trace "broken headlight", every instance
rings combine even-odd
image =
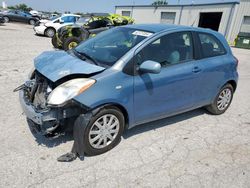
[[[83,92],[87,90],[89,88],[96,82],[94,79],[84,78],[80,78],[78,79],[74,79],[66,82],[60,85],[53,90],[48,97],[47,103],[50,105],[61,105]]]

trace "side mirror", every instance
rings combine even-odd
[[[140,65],[139,70],[140,72],[147,73],[159,74],[161,71],[161,64],[157,62],[149,60],[148,60],[144,62]]]

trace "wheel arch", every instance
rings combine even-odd
[[[129,119],[129,115],[127,109],[122,105],[117,103],[111,102],[112,103],[108,103],[102,104],[97,106],[90,110],[93,112],[94,111],[96,113],[98,113],[101,109],[110,107],[114,107],[121,111],[124,117],[125,123],[125,125],[124,130],[128,129],[130,120]]]
[[[237,84],[235,80],[230,80],[225,84],[231,84],[234,90],[234,92],[235,92],[237,88]]]

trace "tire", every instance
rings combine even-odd
[[[6,24],[7,23],[10,21],[9,17],[5,16],[3,17]]]
[[[55,34],[56,32],[54,28],[47,28],[45,31],[45,35],[48,37],[52,38]]]
[[[55,34],[52,38],[51,42],[53,46],[53,47],[58,49],[59,47],[58,43],[57,42],[57,38]]]
[[[232,101],[234,92],[234,89],[231,84],[227,84],[223,86],[217,95],[215,99],[212,104],[206,107],[206,108],[211,114],[215,115],[219,115],[224,113],[229,107]]]
[[[84,142],[84,146],[85,154],[90,155],[88,156],[98,155],[102,154],[112,149],[113,148],[120,142],[122,133],[124,129],[125,123],[124,117],[122,113],[118,108],[110,106],[111,107],[106,107],[100,110],[97,114],[93,116],[88,124],[85,129],[83,141]],[[116,133],[110,133],[106,127],[106,129],[102,131],[96,126],[96,122],[100,122],[106,117],[108,123],[111,118],[115,118],[111,121],[114,123],[109,126],[111,127],[112,125],[115,127],[110,130],[112,131],[116,131]],[[94,130],[95,132],[100,131],[99,135],[106,134],[114,138],[111,142],[111,139],[106,136],[103,136],[103,138],[100,138],[93,142],[93,138],[94,139],[99,136],[90,132]],[[101,147],[96,146],[101,139],[100,146]],[[106,140],[106,146],[104,143],[105,138]],[[116,123],[118,125],[114,126]],[[92,138],[92,143],[91,141]]]
[[[75,37],[68,37],[68,39],[67,37],[63,43],[63,48],[66,52],[67,51],[77,46],[81,41],[79,38]]]
[[[29,22],[29,24],[34,26],[36,23],[36,21],[32,19],[30,19]]]

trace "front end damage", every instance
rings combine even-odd
[[[68,101],[67,103],[62,106],[51,106],[47,104],[47,98],[51,92],[57,85],[43,76],[38,72],[36,70],[31,80],[27,81],[20,89],[19,94],[20,103],[24,112],[27,117],[30,126],[32,130],[43,135],[53,135],[62,133],[66,131],[72,131],[73,127],[74,119],[81,114],[86,113],[88,109],[82,105],[78,103],[73,100]]]

